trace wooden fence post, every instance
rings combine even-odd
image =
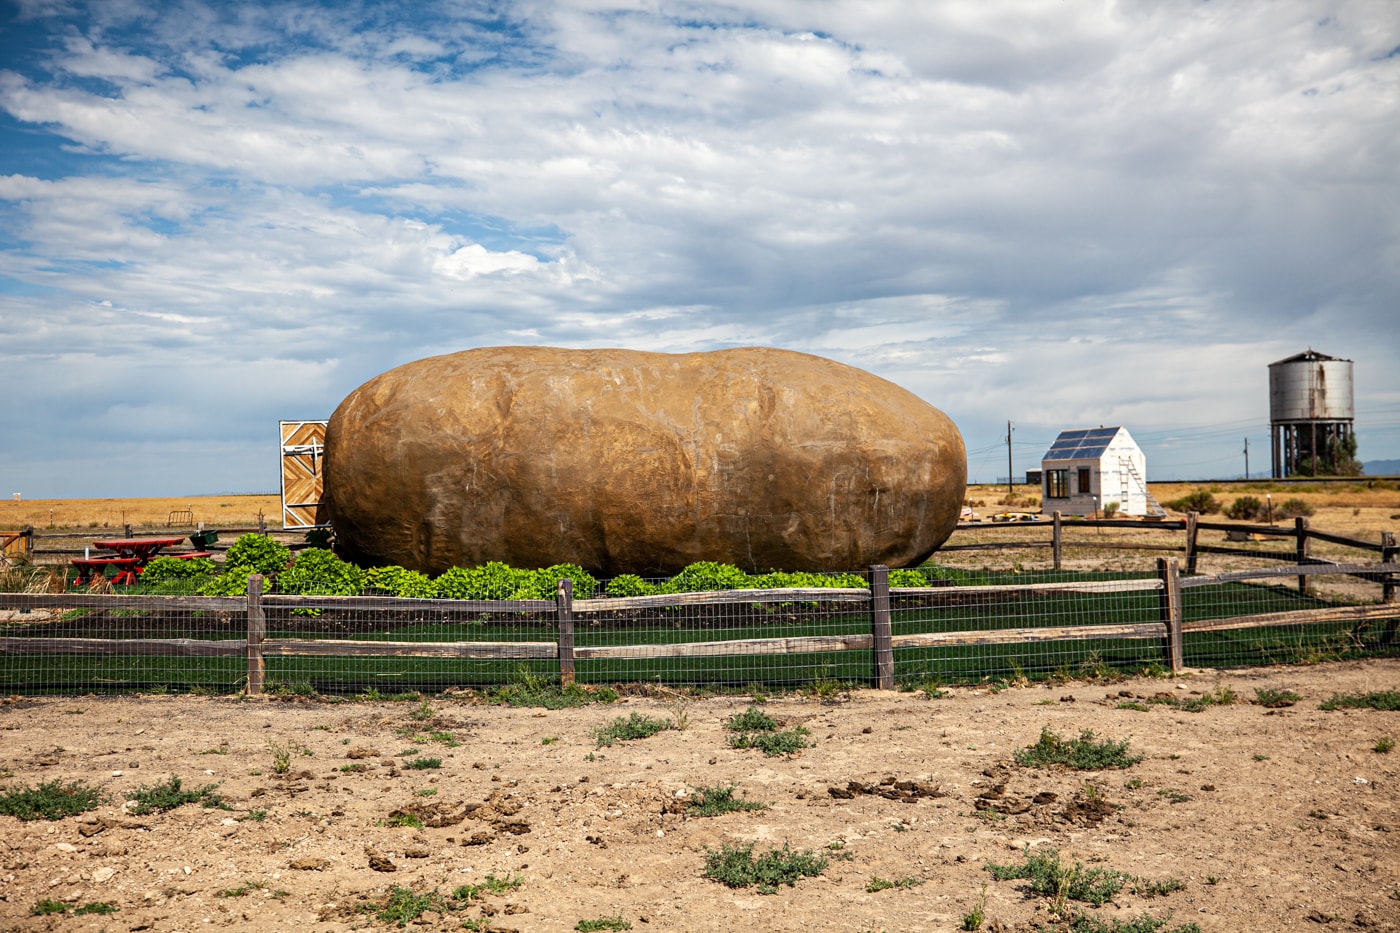
[[[1052,538],[1053,569],[1057,571],[1061,570],[1062,564],[1062,513],[1056,509],[1053,513]]]
[[[884,690],[893,690],[895,686],[888,566],[883,565],[872,565],[869,570],[873,647],[875,662],[875,676],[878,688]]]
[[[1187,513],[1185,524],[1186,545],[1185,549],[1186,571],[1188,575],[1195,575],[1197,571],[1197,528],[1198,512],[1192,511]]]
[[[574,683],[576,673],[574,647],[574,620],[572,606],[572,579],[564,578],[558,581],[556,595],[558,631],[558,658],[560,669],[561,686],[566,688]]]
[[[1381,532],[1381,563],[1388,564],[1394,562],[1400,557],[1400,548],[1397,548],[1395,532]],[[1393,603],[1397,602],[1395,574],[1388,574],[1383,585],[1383,593],[1382,602],[1387,603]]]
[[[1176,559],[1157,558],[1158,577],[1164,583],[1159,597],[1160,617],[1166,627],[1166,638],[1165,653],[1168,664],[1173,674],[1180,673],[1184,665],[1181,595],[1178,565]]]
[[[1310,549],[1308,531],[1308,520],[1302,516],[1295,517],[1296,563],[1300,566],[1308,562]],[[1299,575],[1298,580],[1299,595],[1307,595],[1309,591],[1308,577],[1304,575]]]
[[[261,602],[263,590],[264,578],[258,574],[249,575],[247,586],[247,634],[246,643],[247,665],[247,693],[251,696],[261,695],[265,678],[265,662],[263,654],[263,645],[266,633],[266,618]]]

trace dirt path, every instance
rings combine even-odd
[[[0,930],[319,931],[399,928],[374,916],[393,888],[439,893],[440,903],[407,923],[414,930],[570,931],[584,921],[621,920],[633,930],[934,931],[959,930],[986,887],[983,930],[1023,930],[1051,922],[1051,898],[1030,894],[1027,881],[992,879],[987,864],[1024,865],[1026,847],[1135,876],[1102,908],[1070,900],[1069,906],[1105,920],[1171,916],[1165,930],[1194,922],[1203,931],[1337,929],[1400,931],[1400,751],[1376,752],[1382,738],[1400,739],[1400,712],[1318,709],[1335,692],[1400,690],[1400,660],[1373,661],[1002,690],[947,688],[943,697],[862,691],[830,698],[774,698],[759,708],[786,726],[807,728],[815,745],[790,758],[729,747],[725,722],[751,705],[748,695],[680,701],[646,697],[564,711],[502,708],[444,696],[423,702],[323,702],[184,697],[13,699],[0,706],[0,789],[80,780],[104,789],[108,801],[90,813],[53,822],[0,818]],[[705,879],[708,851],[751,842],[824,855],[826,869],[770,895]],[[1045,727],[1068,739],[1088,729],[1146,757],[1125,770],[1075,771],[1016,766],[1012,751],[1036,743]],[[173,774],[187,791],[210,787],[231,810],[189,805],[144,816],[122,810],[127,792],[167,782]],[[768,809],[704,818],[686,814],[685,802],[699,787],[730,786]],[[594,732],[630,714],[683,720],[686,727],[599,748]],[[1297,705],[1273,710],[1251,703],[1257,687],[1295,691]],[[1179,701],[1220,695],[1232,689],[1239,702],[1188,712]],[[65,913],[35,915],[45,901],[69,905]],[[1147,882],[1181,889],[1151,897]],[[441,767],[413,769],[410,762],[432,758]]]

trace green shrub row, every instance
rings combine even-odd
[[[696,562],[665,581],[653,582],[629,573],[614,577],[604,585],[576,564],[559,564],[529,571],[493,561],[474,568],[454,567],[435,578],[398,566],[363,569],[322,548],[306,548],[293,558],[288,548],[264,535],[245,534],[230,547],[221,573],[216,576],[216,565],[208,559],[157,558],[148,564],[142,576],[143,585],[156,591],[175,591],[197,580],[205,581],[198,589],[199,595],[236,596],[245,593],[249,576],[256,573],[275,581],[268,590],[291,595],[359,595],[366,592],[397,597],[469,600],[554,600],[559,579],[571,579],[576,600],[604,595],[617,598],[742,589],[835,588],[867,588],[868,582],[856,573],[830,574],[776,571],[752,575],[733,565],[714,562]],[[920,570],[902,569],[890,571],[891,587],[928,587],[929,579]]]

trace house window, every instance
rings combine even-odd
[[[1078,469],[1078,490],[1079,494],[1083,495],[1091,493],[1091,481],[1090,476],[1091,472],[1089,468],[1082,467]]]
[[[1044,475],[1045,479],[1045,497],[1051,499],[1063,499],[1069,497],[1068,484],[1069,471],[1065,469],[1047,470]]]

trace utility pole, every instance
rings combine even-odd
[[[1245,475],[1246,480],[1250,479],[1249,468],[1249,449],[1248,440],[1247,436],[1244,440]]]
[[[1012,463],[1012,422],[1008,419],[1006,440],[1008,451],[1008,495],[1013,495],[1014,474]]]

